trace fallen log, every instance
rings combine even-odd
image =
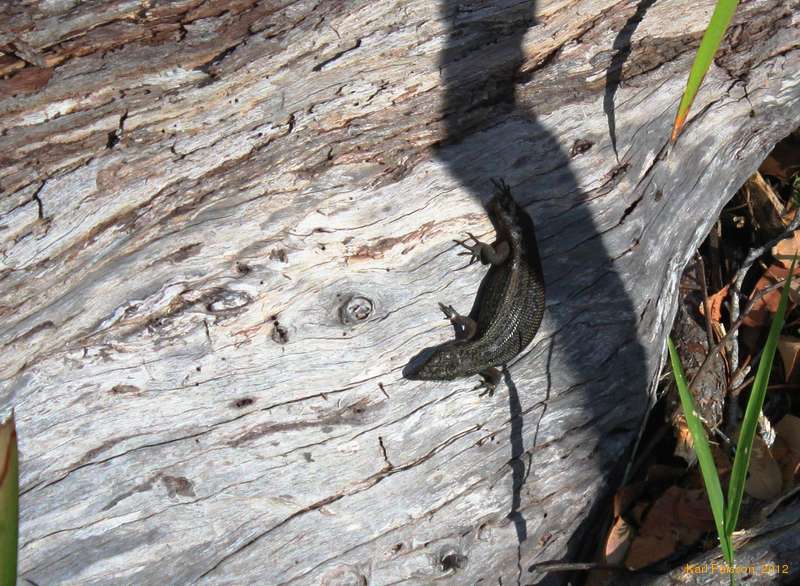
[[[800,116],[797,6],[771,0],[742,3],[677,146],[666,142],[682,87],[707,19],[711,1],[439,2],[200,1],[110,0],[104,3],[5,3],[0,21],[0,223],[1,405],[16,412],[21,458],[20,577],[34,584],[187,583],[335,584],[559,582],[563,577],[528,570],[540,560],[574,560],[598,539],[595,512],[619,482],[649,407],[675,307],[677,278],[724,203]],[[531,348],[511,364],[494,397],[480,397],[471,380],[435,383],[403,381],[400,371],[415,352],[453,336],[436,302],[468,310],[485,269],[475,264],[461,271],[453,237],[491,232],[482,204],[491,194],[491,178],[503,178],[535,221],[548,291],[543,325]]]

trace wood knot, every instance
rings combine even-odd
[[[573,144],[570,150],[570,155],[573,157],[582,154],[590,149],[594,144],[592,141],[585,139],[577,139]]]
[[[448,547],[441,550],[439,554],[439,567],[442,572],[455,572],[467,566],[467,557],[462,554],[456,549],[452,547]]]
[[[289,340],[288,330],[283,326],[275,319],[273,326],[271,337],[274,342],[281,345],[286,344]]]
[[[374,308],[373,302],[369,299],[361,295],[353,294],[346,299],[340,306],[339,311],[339,319],[344,325],[349,325],[367,320],[373,314]]]

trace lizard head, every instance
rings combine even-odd
[[[495,228],[499,232],[511,226],[517,226],[520,221],[520,214],[523,213],[511,194],[509,186],[503,180],[493,180],[495,188],[495,192],[487,207],[488,214]]]

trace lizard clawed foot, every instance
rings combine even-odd
[[[508,241],[497,241],[493,244],[484,243],[479,240],[472,233],[466,232],[469,238],[462,240],[453,240],[459,245],[467,249],[467,251],[459,253],[459,255],[468,255],[471,257],[468,266],[479,260],[483,264],[499,265],[507,260],[511,253],[511,247]],[[474,244],[466,244],[470,240],[474,241]]]
[[[459,255],[467,255],[471,256],[468,266],[472,264],[477,260],[482,260],[482,249],[484,245],[471,232],[466,232],[468,238],[461,240],[453,240],[455,243],[467,249],[467,251],[459,253]],[[471,245],[466,243],[471,239],[475,244]]]
[[[441,310],[454,327],[457,340],[468,340],[473,338],[477,331],[477,323],[470,317],[461,315],[450,305],[439,302],[439,306]]]
[[[491,178],[491,181],[495,188],[497,192],[501,192],[505,195],[506,194],[510,195],[510,188],[506,182],[501,178]]]
[[[482,397],[488,394],[489,397],[492,397],[502,377],[501,371],[494,367],[490,367],[478,373],[482,380],[473,390],[476,390],[481,388],[485,389],[478,395]]]
[[[456,310],[450,305],[446,305],[440,301],[438,304],[441,310],[445,315],[451,322],[459,316]]]

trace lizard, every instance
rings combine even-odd
[[[470,265],[477,260],[490,267],[481,283],[469,316],[460,315],[450,306],[440,302],[439,306],[456,331],[456,338],[434,347],[427,348],[414,357],[403,370],[404,378],[412,380],[451,380],[477,374],[481,376],[487,393],[491,394],[500,379],[500,372],[496,367],[505,365],[529,345],[539,329],[545,308],[545,287],[533,222],[529,215],[516,203],[507,184],[501,180],[494,181],[495,193],[487,205],[488,214],[496,233],[496,240],[491,244],[482,242],[469,232],[466,240],[453,240],[468,251],[460,253],[470,255]]]

